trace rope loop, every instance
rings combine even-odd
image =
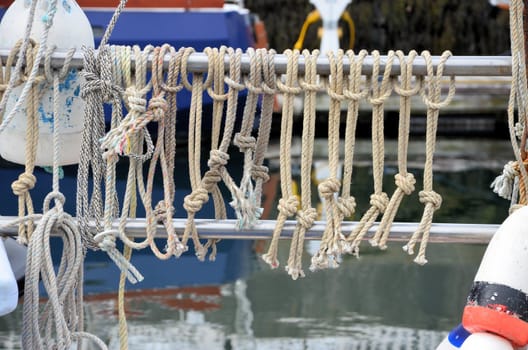
[[[138,114],[142,114],[146,112],[147,100],[143,97],[145,95],[134,86],[131,86],[126,89],[124,94],[125,96],[125,103],[131,112],[134,112]]]
[[[278,207],[277,207],[280,213],[287,217],[291,217],[291,216],[295,215],[296,212],[299,205],[299,202],[296,196],[291,196],[287,198],[281,198],[278,203]]]
[[[436,211],[440,207],[442,203],[442,199],[441,195],[434,191],[420,191],[419,194],[419,201],[424,204],[431,204]]]
[[[50,204],[52,200],[54,201],[55,205],[61,209],[62,209],[65,203],[65,197],[61,192],[57,191],[53,191],[49,193],[48,193],[45,198],[43,202],[43,213],[44,213],[48,212],[50,208]]]
[[[405,176],[401,174],[396,174],[395,176],[395,180],[396,186],[402,190],[406,195],[410,195],[415,190],[415,186],[416,181],[413,174],[409,173],[408,172]]]
[[[384,212],[389,202],[389,198],[387,194],[384,192],[380,192],[382,193],[376,194],[376,193],[371,195],[370,198],[370,204],[371,206],[376,208],[380,213]]]

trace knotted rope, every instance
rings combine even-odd
[[[341,218],[337,202],[337,196],[341,187],[341,182],[338,177],[339,159],[339,130],[341,114],[341,104],[345,99],[343,92],[344,88],[343,83],[343,62],[344,52],[338,49],[337,54],[331,51],[327,53],[330,65],[330,73],[327,92],[330,97],[328,128],[328,149],[329,167],[330,173],[328,178],[319,184],[318,189],[320,196],[324,201],[324,206],[327,217],[327,223],[322,238],[318,252],[312,257],[311,262],[310,271],[331,267],[337,267],[339,257],[342,251],[342,241],[344,241],[344,237],[341,232],[340,222]]]
[[[282,197],[279,201],[278,206],[278,215],[269,248],[267,253],[262,256],[263,260],[273,268],[277,268],[280,264],[277,258],[278,250],[278,242],[285,222],[287,218],[295,215],[299,204],[297,197],[293,195],[292,185],[291,164],[291,147],[293,120],[293,100],[296,94],[302,93],[302,88],[298,86],[297,78],[298,74],[298,58],[300,54],[297,50],[287,50],[283,53],[287,56],[287,64],[284,84],[279,78],[276,82],[280,92],[284,94],[284,103],[282,109],[280,144],[280,166],[281,188]]]
[[[412,84],[412,72],[413,62],[418,53],[412,49],[406,59],[402,51],[398,50],[396,54],[399,60],[401,69],[400,84],[394,79],[393,86],[396,93],[400,95],[400,107],[398,137],[398,172],[395,176],[396,189],[392,196],[381,220],[377,231],[370,242],[372,246],[378,246],[383,250],[387,248],[386,244],[390,233],[391,227],[401,202],[405,195],[410,195],[414,190],[416,181],[413,174],[407,171],[407,159],[411,109],[411,97],[419,93],[421,86],[421,77],[413,87]]]
[[[503,173],[496,178],[491,185],[494,191],[500,196],[511,200],[511,205],[510,212],[527,203],[528,175],[526,168],[528,161],[528,157],[526,145],[526,141],[528,137],[528,120],[526,108],[528,104],[528,86],[526,74],[525,57],[524,27],[523,20],[524,4],[521,0],[512,0],[510,7],[510,30],[512,61],[512,83],[507,110],[508,118],[508,124],[512,149],[516,160],[508,162],[504,167]],[[518,123],[515,122],[515,113],[517,105]],[[516,135],[517,125],[522,132]]]
[[[425,84],[427,87],[427,95],[424,88],[421,93],[424,102],[427,107],[426,146],[426,160],[424,170],[424,177],[423,190],[419,192],[419,199],[425,206],[422,218],[417,229],[403,249],[410,255],[414,254],[414,247],[420,235],[422,236],[419,252],[414,260],[418,264],[422,265],[427,263],[425,255],[430,230],[434,213],[441,205],[442,197],[433,190],[433,159],[436,141],[436,134],[439,114],[439,110],[449,104],[455,92],[455,80],[454,76],[450,77],[449,90],[445,100],[441,102],[441,81],[445,64],[447,60],[452,54],[448,51],[444,52],[441,57],[437,67],[436,75],[435,75],[431,56],[428,51],[424,51],[421,55],[425,60],[427,68],[427,78]]]
[[[317,213],[316,209],[312,207],[311,196],[311,175],[316,116],[316,93],[322,90],[323,86],[318,83],[318,76],[316,70],[317,59],[320,51],[316,50],[311,53],[307,50],[303,50],[303,54],[305,61],[305,70],[304,79],[299,79],[299,84],[304,92],[304,101],[303,124],[302,139],[301,170],[301,209],[297,213],[297,223],[292,238],[286,272],[295,280],[299,277],[305,277],[302,267],[302,256],[304,245],[305,232],[310,229],[317,217]]]
[[[343,94],[347,101],[347,110],[345,136],[345,148],[344,150],[342,190],[341,196],[337,200],[337,207],[339,215],[339,221],[341,224],[345,217],[351,217],[355,212],[356,203],[354,197],[350,195],[352,181],[353,163],[355,145],[356,129],[359,111],[359,101],[367,97],[369,89],[368,80],[362,90],[362,78],[361,71],[364,59],[368,53],[366,50],[361,50],[356,56],[351,49],[345,53],[348,57],[350,68],[348,80],[348,86],[343,89]],[[350,245],[348,241],[343,246],[344,251],[350,251]]]
[[[273,108],[275,100],[276,88],[276,78],[274,61],[275,51],[271,50],[258,49],[256,54],[260,56],[262,64],[262,70],[263,80],[261,85],[261,89],[263,94],[261,106],[260,121],[253,162],[251,172],[251,176],[255,182],[254,191],[255,206],[261,209],[262,188],[264,183],[270,180],[269,169],[263,165],[269,142],[273,116]]]
[[[37,180],[33,174],[34,170],[38,143],[39,131],[39,118],[38,111],[40,98],[43,88],[40,86],[45,78],[42,74],[34,77],[26,97],[26,104],[25,113],[27,117],[27,121],[25,149],[25,169],[23,173],[19,175],[18,179],[13,182],[11,186],[13,192],[18,198],[18,217],[21,218],[25,216],[34,214],[34,208],[30,193],[30,190],[34,188]],[[30,72],[37,58],[39,47],[34,41],[30,41],[25,54],[27,62],[24,74],[21,78],[21,81],[27,80],[26,85],[30,80]],[[34,229],[34,225],[32,221],[28,221],[27,224],[20,222],[18,229],[18,241],[23,244],[27,244],[30,237]],[[17,46],[13,51],[18,52]]]
[[[372,105],[372,149],[374,188],[374,192],[370,197],[370,204],[371,206],[363,216],[356,227],[347,239],[351,243],[350,248],[354,255],[359,256],[359,246],[364,236],[380,214],[383,214],[389,202],[388,196],[382,189],[383,181],[384,159],[384,103],[391,93],[392,89],[390,76],[393,62],[395,55],[393,51],[388,52],[384,73],[380,85],[378,82],[378,78],[380,63],[380,56],[378,51],[373,51],[372,54],[374,60],[372,76],[370,77],[371,83],[371,89],[369,100]]]
[[[98,338],[82,331],[83,326],[82,283],[84,251],[78,226],[72,217],[63,211],[63,207],[65,199],[59,189],[59,157],[61,145],[60,141],[59,82],[67,75],[74,50],[69,51],[61,72],[52,72],[50,66],[51,48],[46,57],[45,71],[48,82],[53,84],[53,183],[53,189],[45,198],[43,208],[43,214],[29,242],[28,246],[24,298],[22,347],[30,349],[69,349],[74,340],[80,341],[84,338],[90,339],[102,349],[106,349],[106,345]],[[56,274],[51,256],[50,238],[52,231],[61,233],[64,245],[60,264]],[[41,278],[49,298],[40,316],[39,310],[39,278]],[[52,200],[55,206],[50,207]],[[45,321],[41,326],[40,320]]]

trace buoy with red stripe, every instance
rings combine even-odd
[[[80,87],[82,79],[77,69],[72,69],[61,83],[59,88],[61,140],[62,144],[59,157],[61,165],[76,164],[79,158],[83,120],[84,103],[80,95]],[[84,46],[89,47],[94,47],[94,37],[90,23],[82,10],[74,0],[63,0],[57,2],[57,7],[49,33],[47,47],[55,47],[59,51],[73,48],[80,49]],[[42,88],[42,94],[37,108],[38,112],[39,133],[35,164],[42,166],[49,166],[53,164],[53,99],[53,89],[51,84]],[[15,0],[7,10],[0,23],[0,46],[4,49],[12,49],[24,36],[31,3],[38,0]],[[3,158],[16,163],[24,164],[25,160],[26,127],[27,123],[26,110],[25,105],[14,117],[0,136],[0,154]],[[40,0],[37,4],[36,13],[30,37],[38,43],[44,29],[44,22],[49,9],[49,1]],[[23,84],[14,88],[8,99],[6,110],[6,115],[12,109],[20,96],[23,88]]]
[[[509,349],[513,347],[522,347],[528,345],[528,207],[524,206],[513,213],[505,220],[493,237],[488,246],[476,275],[464,309],[462,323],[464,327],[473,334],[465,341],[471,344],[484,344],[487,339],[494,342],[494,347],[478,347],[464,344],[463,349]],[[490,333],[511,343],[510,348],[502,341],[481,333]],[[480,334],[474,336],[474,332]]]

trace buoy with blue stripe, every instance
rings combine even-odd
[[[463,312],[462,325],[472,334],[467,340],[462,349],[509,349],[528,345],[528,207],[524,206],[514,212],[507,218],[494,235],[487,248],[476,275]],[[477,344],[484,344],[487,338],[493,346],[485,347]],[[491,333],[494,337],[482,333]],[[502,338],[506,343],[496,338]],[[506,344],[510,342],[510,347]]]
[[[9,261],[4,244],[4,239],[0,236],[0,316],[5,315],[15,310],[18,302],[18,288],[17,281],[14,274]]]
[[[446,338],[439,344],[436,350],[451,350],[460,349],[460,348],[468,337],[470,336],[470,332],[464,328],[462,324],[460,324],[450,332]]]
[[[78,163],[80,150],[84,103],[80,96],[80,90],[82,79],[77,69],[72,69],[60,85],[60,114],[61,140],[62,144],[59,156],[61,165],[65,165]],[[85,14],[75,0],[62,0],[57,2],[57,7],[49,33],[47,47],[55,47],[59,51],[73,48],[80,49],[84,46],[89,47],[94,47],[94,39],[91,26]],[[53,89],[50,83],[46,87],[41,82],[42,94],[38,107],[39,137],[35,164],[41,166],[49,166],[53,164]],[[0,136],[0,154],[3,158],[16,163],[24,164],[25,160],[26,124],[27,126],[26,110],[25,106],[17,113]],[[4,49],[12,49],[18,41],[24,37],[30,7],[33,0],[15,0],[13,4],[8,8],[0,23],[0,46]],[[45,17],[48,11],[49,1],[40,0],[37,5],[34,21],[30,37],[37,42],[41,39],[44,28]],[[14,88],[8,99],[5,114],[9,113],[20,96],[23,88],[23,84]]]

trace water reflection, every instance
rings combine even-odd
[[[423,267],[417,265],[402,251],[400,243],[392,243],[386,252],[363,245],[361,259],[346,256],[338,269],[310,273],[306,265],[307,278],[293,282],[281,266],[278,270],[270,270],[251,249],[253,243],[231,249],[226,241],[217,264],[199,263],[192,257],[158,263],[148,254],[135,254],[135,265],[146,274],[146,283],[128,294],[127,305],[129,325],[129,349],[432,349],[449,329],[459,322],[464,302],[485,247],[480,245],[430,244],[428,251],[428,264]],[[458,171],[435,171],[435,188],[444,198],[442,206],[435,215],[435,222],[500,223],[506,215],[508,203],[489,191],[489,184],[500,170],[493,167],[469,168]],[[87,328],[109,343],[111,349],[119,349],[116,303],[117,269],[103,258],[89,260],[86,265],[88,294],[86,305]],[[371,170],[367,165],[354,168],[353,193],[357,200],[357,218],[368,208],[368,199],[373,187]],[[0,348],[16,349],[21,328],[21,306],[15,313],[0,319]],[[418,221],[424,208],[415,194],[403,200],[396,221]],[[276,173],[266,191],[266,217],[275,219],[279,184]],[[280,262],[287,261],[289,242],[280,242]],[[395,188],[392,176],[384,176],[385,191],[390,194]],[[188,192],[185,176],[179,176],[180,199]],[[396,173],[396,165],[388,160],[385,174]],[[422,179],[422,170],[413,168],[419,184]],[[306,250],[303,260],[308,265],[310,258]],[[202,214],[210,217],[212,207]],[[177,215],[183,217],[182,209],[177,207]],[[317,190],[313,187],[314,202],[317,198]]]

